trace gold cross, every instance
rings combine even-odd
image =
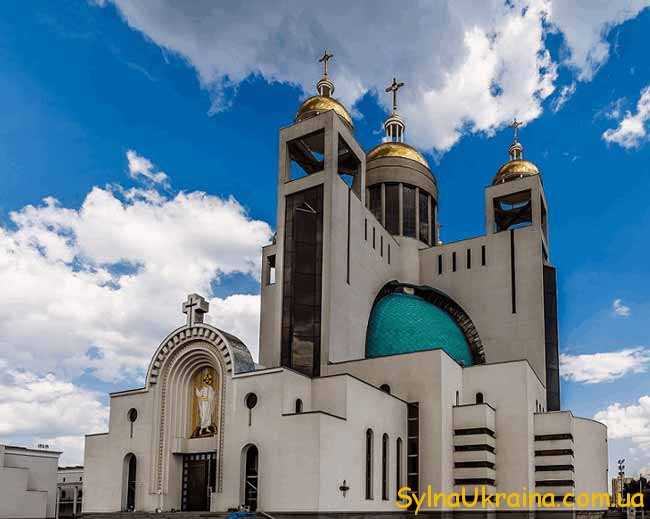
[[[404,86],[406,84],[403,82],[397,82],[396,78],[393,78],[392,84],[388,86],[385,91],[388,92],[392,92],[393,98],[393,110],[394,112],[397,108],[397,92],[400,88]]]

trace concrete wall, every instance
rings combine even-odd
[[[218,511],[237,506],[241,502],[242,449],[250,444],[256,445],[260,452],[259,508],[266,511],[355,510],[393,510],[393,502],[381,500],[381,436],[388,433],[393,453],[397,437],[406,438],[406,404],[368,384],[348,376],[335,376],[312,380],[285,368],[234,376],[229,426],[224,453],[224,488],[222,494],[213,494],[212,509]],[[364,480],[365,432],[369,427],[375,431],[374,500],[366,501],[364,494]],[[389,487],[391,499],[395,496],[396,462],[394,456],[390,458]],[[245,396],[251,392],[257,393],[259,400],[250,417],[244,403]],[[304,401],[304,413],[294,414],[296,397]],[[350,489],[344,498],[339,489],[345,479]],[[403,468],[406,463],[404,450]]]
[[[56,473],[60,452],[0,445],[0,518],[53,518],[56,513]]]
[[[462,368],[445,353],[441,349],[400,355],[334,364],[328,367],[328,373],[350,373],[378,387],[384,383],[390,386],[392,394],[408,402],[419,402],[420,430],[420,489],[431,483],[433,488],[451,491],[453,484],[453,453],[452,434],[453,426],[452,407],[455,402],[455,391],[462,392]]]
[[[433,247],[420,251],[420,283],[441,290],[463,307],[476,327],[485,349],[487,363],[527,359],[541,380],[545,380],[545,359],[543,291],[543,275],[541,251],[541,234],[535,226],[514,230],[515,257],[516,313],[512,313],[510,230],[499,233]],[[481,265],[481,246],[486,247],[486,266]],[[466,268],[467,249],[471,249],[471,269]],[[438,256],[443,258],[443,274],[438,274]],[[452,271],[452,256],[456,254],[456,271]]]
[[[534,454],[533,449],[534,429],[533,416],[535,405],[535,399],[543,399],[545,394],[544,386],[534,374],[528,363],[524,361],[514,361],[495,364],[470,367],[463,370],[463,396],[462,403],[473,403],[477,392],[483,392],[484,401],[495,409],[496,425],[496,468],[497,490],[501,492],[521,492],[523,487],[534,489]]]
[[[152,421],[153,409],[151,393],[143,390],[117,393],[110,396],[109,432],[104,434],[86,435],[84,455],[83,512],[114,512],[122,509],[124,496],[124,469],[125,457],[131,453],[135,455],[137,460],[136,477],[136,509],[154,509],[158,505],[157,496],[151,496],[149,492],[151,461],[150,454],[152,446]],[[133,425],[133,437],[127,412],[134,407],[139,414]]]
[[[575,488],[576,494],[583,492],[591,494],[595,492],[608,493],[608,454],[607,427],[603,424],[590,419],[575,417],[574,422],[575,470]],[[593,509],[604,509],[592,503],[588,508]]]

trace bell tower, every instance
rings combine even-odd
[[[265,367],[286,366],[309,376],[318,376],[329,359],[330,339],[330,316],[335,288],[350,278],[350,244],[351,206],[365,204],[365,154],[353,136],[353,122],[346,108],[332,96],[335,88],[328,75],[328,62],[334,56],[326,51],[319,61],[323,66],[323,74],[317,85],[318,94],[305,100],[299,108],[294,123],[280,131],[277,204],[277,231],[274,243],[264,248],[261,298],[260,361]]]
[[[510,301],[510,312],[513,320],[539,322],[539,337],[543,338],[543,344],[536,344],[534,356],[543,359],[547,397],[547,410],[560,410],[560,397],[556,271],[550,260],[547,204],[540,172],[535,164],[523,158],[524,147],[519,140],[519,129],[523,124],[515,119],[512,124],[513,140],[508,150],[509,160],[500,167],[491,184],[485,191],[486,235],[507,234],[508,262],[503,267],[509,269]],[[541,288],[543,295],[541,301],[538,295]]]

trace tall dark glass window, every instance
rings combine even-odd
[[[396,494],[398,493],[402,483],[402,439],[398,438],[396,442]]]
[[[436,210],[435,212],[436,203],[435,199],[432,199],[431,204],[431,244],[435,246],[438,244],[437,230],[436,221]]]
[[[426,192],[420,191],[419,194],[419,239],[425,243],[430,244],[429,235],[430,222],[429,213],[429,196]]]
[[[388,435],[384,433],[382,437],[382,500],[389,500],[388,481],[388,456],[389,440]]]
[[[323,191],[322,185],[286,197],[284,259],[282,327],[282,364],[310,376],[318,376],[320,372],[320,337],[322,257],[322,213]]]
[[[416,238],[416,189],[412,186],[403,185],[403,236]]]
[[[381,224],[382,222],[382,217],[381,188],[381,184],[380,184],[369,187],[369,208],[372,213]]]
[[[373,448],[373,433],[372,429],[367,429],[366,434],[366,441],[365,464],[365,499],[373,499],[373,480],[372,476],[373,464],[373,458],[372,454]]]
[[[393,183],[387,183],[385,186],[385,209],[386,213],[385,222],[385,226],[389,233],[396,235],[399,234],[399,184]]]

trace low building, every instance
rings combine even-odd
[[[6,445],[0,445],[0,518],[54,518],[56,513],[56,474],[60,452],[42,448],[30,448]]]
[[[76,517],[81,514],[83,493],[82,489],[83,483],[83,466],[65,466],[59,468],[57,474],[57,519],[67,519]]]

